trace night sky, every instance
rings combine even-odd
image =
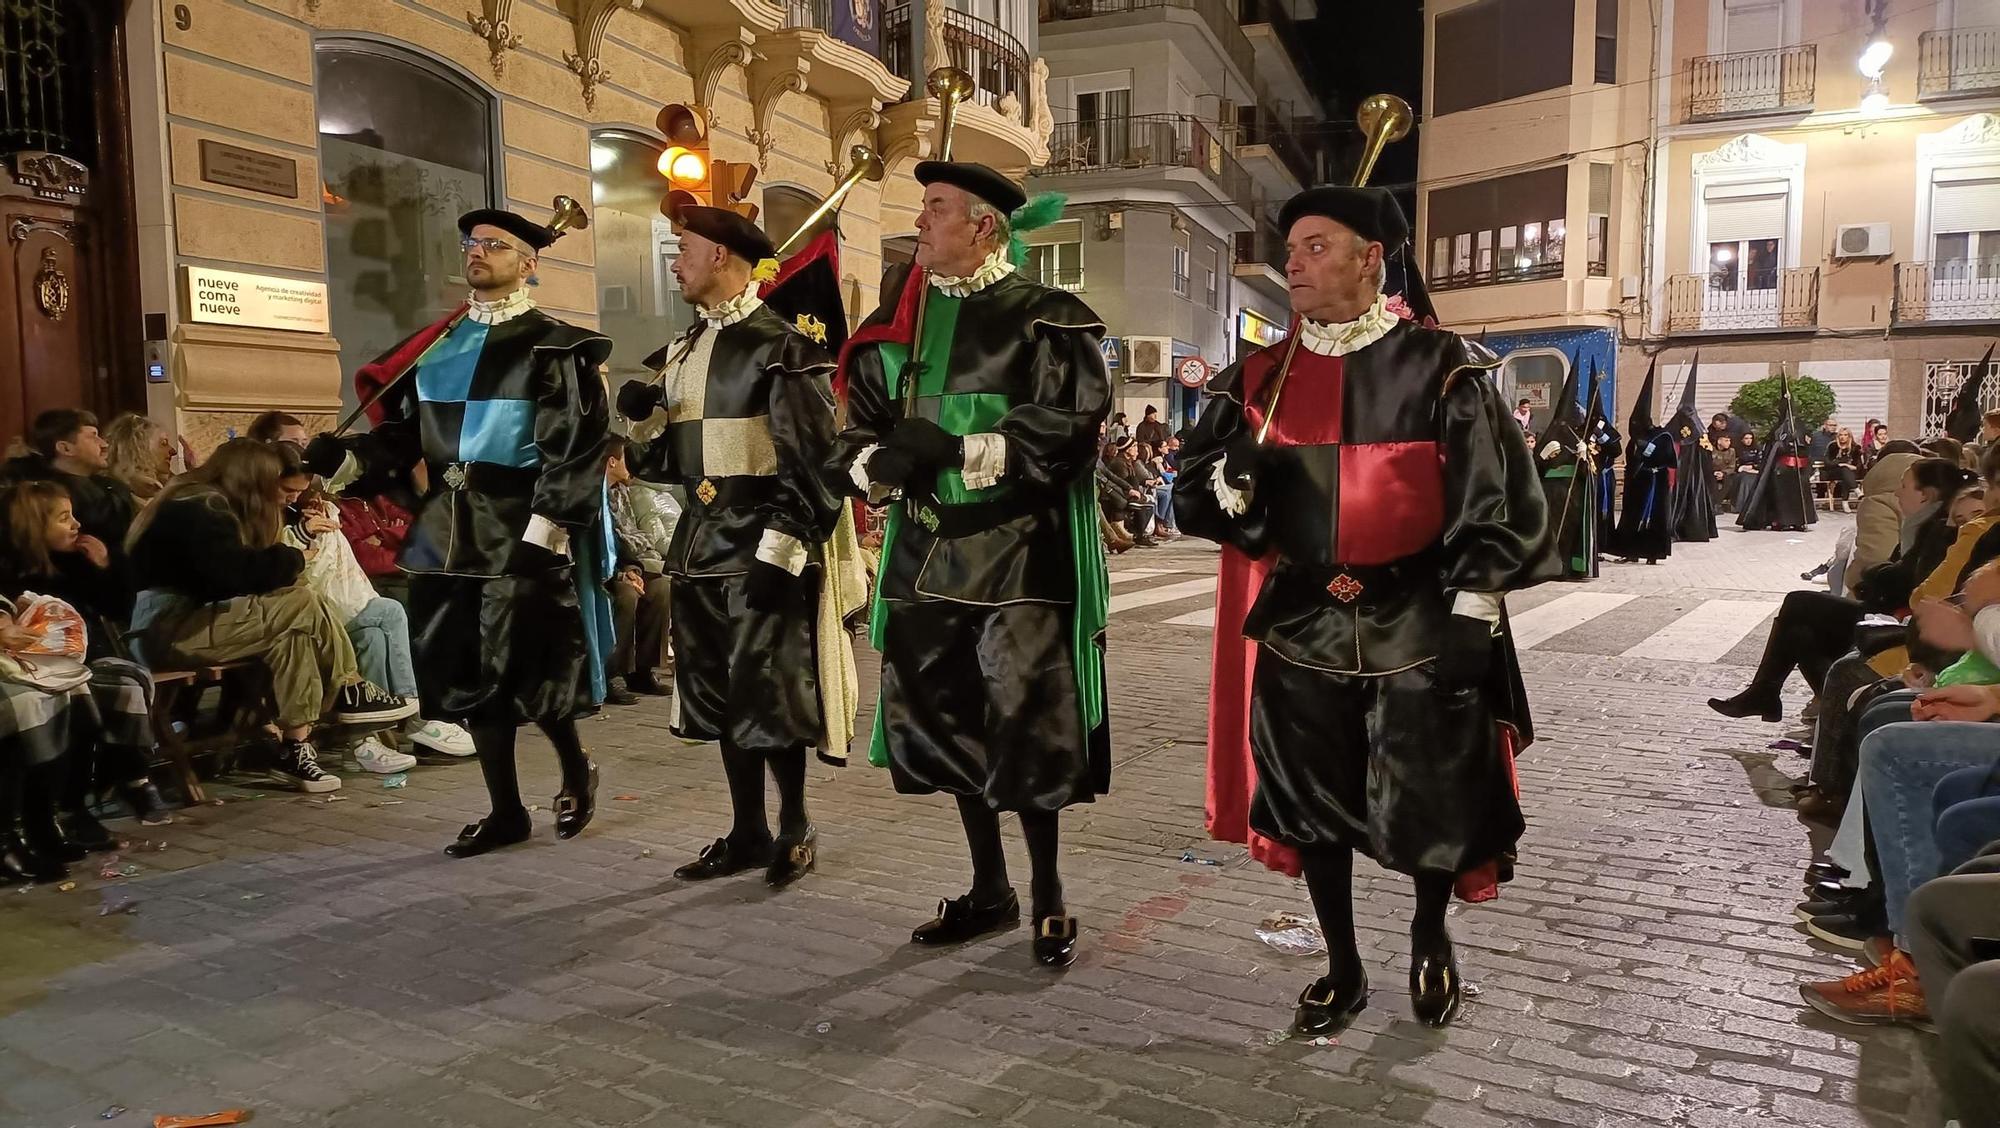
[[[1335,183],[1348,183],[1360,152],[1361,138],[1352,125],[1354,108],[1361,99],[1378,92],[1396,93],[1409,102],[1422,120],[1423,7],[1419,0],[1319,0],[1319,18],[1307,26],[1313,50],[1320,61],[1321,92],[1328,105],[1326,139],[1335,154],[1333,168]],[[1407,213],[1415,215],[1412,187],[1417,175],[1417,142],[1415,130],[1407,139],[1387,146],[1370,181],[1376,185],[1397,188]]]

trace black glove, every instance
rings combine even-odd
[[[878,449],[870,458],[865,469],[871,481],[890,488],[904,488],[919,477],[920,466],[912,456],[887,446]]]
[[[785,569],[761,560],[754,560],[745,576],[744,595],[746,605],[753,610],[768,613],[776,613],[792,609],[799,578]]]
[[[963,463],[963,441],[961,437],[950,433],[928,419],[912,418],[899,422],[885,439],[885,447],[908,456],[919,466],[940,469],[961,467]]]
[[[627,382],[620,388],[617,398],[617,407],[620,414],[628,420],[636,421],[648,417],[664,402],[665,390],[661,383],[653,381],[632,380]]]
[[[1254,432],[1247,428],[1225,443],[1224,482],[1236,490],[1246,490],[1252,487],[1263,453],[1262,445],[1257,442]]]
[[[308,469],[321,477],[330,477],[337,473],[349,454],[343,442],[330,433],[323,433],[310,441],[303,454],[303,460]]]
[[[569,557],[552,551],[538,544],[523,540],[516,540],[513,545],[508,562],[507,574],[519,576],[542,574],[570,566],[573,561]]]
[[[1494,651],[1493,623],[1471,616],[1453,614],[1449,618],[1441,640],[1441,648],[1436,661],[1436,678],[1440,688],[1448,690],[1474,687],[1482,683],[1490,671]]]

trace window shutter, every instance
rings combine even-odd
[[[1588,215],[1608,215],[1610,211],[1611,195],[1611,165],[1607,163],[1590,163],[1589,168],[1589,192]]]
[[[1707,241],[1711,243],[1780,238],[1785,236],[1787,218],[1785,194],[1768,195],[1713,197],[1707,200]]]
[[[1733,53],[1772,50],[1783,46],[1782,5],[1776,0],[1729,0],[1725,17],[1725,53]]]
[[[1931,227],[1934,234],[2000,230],[2000,179],[1935,182],[1933,189]]]

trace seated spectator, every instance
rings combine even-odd
[[[282,744],[272,772],[274,779],[314,794],[339,789],[340,780],[320,767],[311,737],[313,725],[329,713],[342,724],[384,724],[414,715],[415,705],[361,679],[352,642],[326,601],[299,582],[306,563],[302,551],[281,542],[284,525],[283,458],[274,447],[246,438],[226,441],[204,465],[172,481],[134,520],[128,543],[136,574],[146,578],[134,611],[133,628],[143,636],[142,656],[156,665],[202,666],[254,658],[270,671]]]
[[[1730,508],[1739,513],[1744,509],[1753,493],[1761,468],[1764,452],[1757,444],[1754,433],[1746,432],[1741,435],[1737,448],[1736,470],[1735,479],[1730,488]]]
[[[281,483],[287,506],[284,542],[304,553],[303,582],[332,607],[353,643],[357,667],[366,684],[381,686],[394,696],[414,702],[418,694],[406,611],[401,604],[377,594],[341,532],[339,517],[333,505],[312,491],[313,481],[295,445],[280,442],[274,446],[285,460]],[[405,721],[405,735],[416,745],[449,757],[471,756],[474,750],[469,732],[454,724],[411,717]],[[347,751],[360,770],[389,775],[414,767],[416,759],[393,749],[370,734]]]
[[[156,495],[173,476],[174,443],[166,430],[148,417],[135,413],[126,413],[113,420],[103,431],[108,448],[108,473],[130,491],[137,505],[142,505]]]
[[[1134,432],[1133,438],[1141,444],[1145,444],[1155,451],[1161,450],[1169,432],[1159,416],[1159,408],[1149,404],[1144,410],[1142,420]]]
[[[247,437],[263,443],[289,443],[303,450],[310,438],[304,423],[292,415],[276,410],[261,413],[253,419],[246,433]]]
[[[2000,936],[2000,856],[1989,846],[1961,866],[1915,889],[1905,915],[1910,958],[1940,1038],[1937,1073],[1949,1110],[1967,1128],[1980,1123],[1982,1115],[2000,1106],[2000,948],[1993,939]]]
[[[61,607],[60,621],[73,622],[84,635],[72,640],[56,664],[77,673],[76,711],[64,713],[63,725],[40,735],[53,743],[28,756],[42,765],[30,770],[54,774],[53,789],[64,839],[84,850],[114,849],[115,842],[93,813],[90,798],[117,794],[147,826],[172,821],[148,775],[154,740],[149,716],[150,680],[143,669],[126,659],[118,630],[101,611],[103,546],[94,560],[79,550],[80,536],[67,492],[54,482],[26,482],[10,487],[0,499],[0,598],[20,611]],[[33,658],[25,660],[31,668],[51,663]],[[15,700],[15,720],[20,720],[23,701]]]
[[[112,571],[125,577],[125,537],[137,508],[130,489],[109,473],[108,445],[99,433],[96,417],[87,411],[53,410],[40,413],[33,422],[29,437],[30,453],[10,461],[1,477],[16,480],[46,480],[58,482],[69,492],[81,531],[106,546]],[[119,619],[129,615],[129,601]]]
[[[619,705],[637,704],[636,694],[663,695],[669,692],[655,678],[654,668],[662,653],[669,627],[669,581],[664,574],[664,559],[679,512],[669,493],[634,478],[625,461],[627,442],[622,435],[608,438],[607,481],[618,555],[617,571],[607,585],[613,603],[614,649],[607,671],[610,679],[606,702]]]
[[[1963,465],[1965,461],[1965,446],[1957,440],[1943,436],[1927,439],[1919,445],[1922,452],[1931,457],[1940,458],[1951,462],[1955,465]]]
[[[1729,487],[1734,478],[1737,464],[1737,455],[1730,437],[1727,432],[1712,438],[1712,477],[1710,485],[1711,504],[1718,512],[1727,510],[1730,506]]]
[[[1141,497],[1118,468],[1120,460],[1118,444],[1107,441],[1102,448],[1095,472],[1095,478],[1107,549],[1115,554],[1129,550],[1137,542],[1127,527],[1132,507]]]
[[[1172,505],[1172,482],[1175,472],[1167,470],[1156,449],[1142,441],[1136,444],[1136,462],[1153,484],[1152,528],[1156,537],[1169,540],[1179,537]]]
[[[1138,460],[1138,445],[1129,440],[1119,445],[1111,469],[1126,485],[1127,506],[1126,527],[1139,547],[1155,547],[1158,543],[1151,534],[1150,530],[1153,519],[1157,482]]]
[[[1849,499],[1857,483],[1862,462],[1861,450],[1849,428],[1839,428],[1821,467],[1822,480],[1826,482],[1829,510],[1852,511]]]

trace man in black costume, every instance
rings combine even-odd
[[[1609,421],[1603,400],[1601,376],[1593,371],[1586,437],[1594,470],[1596,487],[1594,494],[1595,520],[1593,540],[1600,557],[1608,550],[1607,545],[1615,533],[1617,492],[1617,473],[1616,462],[1623,449],[1622,437]]]
[[[1628,424],[1623,505],[1612,540],[1611,552],[1628,560],[1644,559],[1651,565],[1670,555],[1673,540],[1674,486],[1679,456],[1671,432],[1651,421],[1657,362],[1656,358],[1649,369]]]
[[[1674,486],[1674,540],[1703,543],[1715,539],[1717,532],[1712,492],[1714,477],[1713,449],[1696,408],[1698,352],[1690,366],[1677,412],[1666,425],[1677,445],[1677,470]]]
[[[574,720],[602,701],[610,636],[609,605],[602,586],[611,573],[604,470],[610,409],[600,368],[611,352],[609,338],[559,321],[536,308],[528,289],[539,254],[560,232],[511,212],[484,208],[459,218],[471,297],[461,311],[411,337],[357,375],[358,387],[374,373],[388,383],[374,430],[348,440],[322,434],[309,445],[307,462],[337,487],[367,474],[403,475],[421,460],[431,485],[414,518],[397,565],[411,576],[409,611],[423,715],[469,728],[488,788],[491,812],[445,849],[454,858],[474,856],[528,839],[532,823],[520,795],[515,758],[517,727],[533,721],[554,745],[562,767],[562,787],[554,802],[557,836],[567,839],[581,832],[594,816],[597,771],[582,747]]]
[[[852,338],[843,360],[848,416],[835,467],[860,491],[880,500],[901,493],[886,527],[871,634],[884,659],[871,762],[886,763],[899,793],[955,795],[973,861],[972,888],[912,933],[919,945],[957,944],[1018,923],[1020,904],[1007,876],[997,814],[1017,813],[1032,862],[1033,954],[1045,966],[1064,967],[1074,959],[1078,922],[1066,912],[1058,869],[1058,812],[1108,789],[1109,761],[1101,647],[1108,586],[1095,510],[1094,471],[1098,429],[1110,410],[1111,388],[1100,348],[1105,326],[1077,297],[1025,278],[1009,253],[1010,231],[1047,221],[1048,197],[1029,203],[1019,186],[984,165],[929,161],[914,170],[925,189],[914,270]]]
[[[1747,530],[1802,531],[1818,519],[1811,495],[1810,461],[1806,453],[1809,437],[1796,417],[1789,379],[1781,373],[1781,392],[1777,419],[1765,447],[1761,470],[1738,517],[1738,525]]]
[[[675,657],[672,731],[687,740],[718,741],[732,804],[732,829],[675,872],[684,880],[705,880],[762,867],[772,887],[788,886],[814,865],[816,836],[804,799],[808,747],[819,746],[823,759],[844,763],[846,744],[828,748],[815,645],[847,646],[846,636],[815,638],[827,543],[846,505],[823,475],[835,432],[831,356],[761,300],[752,273],[774,254],[771,242],[751,221],[730,210],[687,205],[675,215],[682,245],[672,271],[699,319],[684,335],[645,359],[656,378],[624,384],[617,405],[650,439],[633,441],[627,462],[639,478],[685,486],[687,503],[666,554]],[[774,841],[766,818],[764,776],[767,763],[779,792],[779,829]]]
[[[1560,579],[1587,580],[1599,574],[1596,534],[1596,478],[1586,435],[1587,418],[1584,407],[1577,400],[1577,369],[1572,367],[1559,393],[1552,418],[1541,437],[1536,459],[1546,498],[1554,550],[1562,569]],[[1595,390],[1594,376],[1589,385]]]
[[[1365,1005],[1368,986],[1353,932],[1352,867],[1356,850],[1414,879],[1409,988],[1414,1013],[1429,1026],[1449,1024],[1461,1005],[1461,982],[1445,917],[1456,882],[1505,879],[1523,823],[1508,761],[1526,737],[1529,716],[1501,604],[1504,594],[1554,577],[1546,507],[1532,456],[1491,377],[1498,358],[1456,335],[1397,317],[1381,293],[1386,247],[1403,248],[1409,228],[1393,196],[1382,189],[1319,187],[1292,198],[1280,213],[1288,244],[1287,278],[1298,323],[1292,336],[1233,365],[1210,382],[1211,397],[1185,448],[1174,500],[1182,529],[1215,540],[1253,560],[1264,577],[1240,626],[1217,612],[1217,649],[1256,643],[1247,720],[1255,787],[1248,813],[1249,830],[1296,852],[1329,948],[1330,971],[1301,992],[1294,1031],[1307,1037],[1337,1034]],[[1236,708],[1224,685],[1210,694],[1213,712]],[[1210,760],[1211,795],[1223,764]]]

